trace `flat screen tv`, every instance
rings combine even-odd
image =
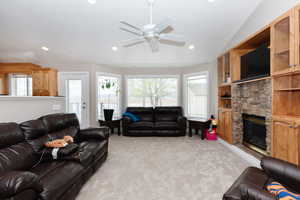
[[[241,57],[241,81],[250,80],[263,77],[266,77],[270,75],[270,49],[268,48],[268,44],[264,44],[259,47],[253,51],[250,52],[246,54]]]

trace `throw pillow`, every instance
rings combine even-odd
[[[128,112],[123,113],[123,116],[128,117],[134,122],[139,122],[141,119],[137,116],[132,113]]]
[[[283,186],[280,183],[276,182],[272,182],[271,184],[267,185],[267,190],[271,193],[275,195],[279,200],[300,200],[300,194],[296,194],[289,191]]]

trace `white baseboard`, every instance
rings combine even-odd
[[[243,151],[239,148],[233,145],[229,144],[223,140],[219,138],[218,137],[218,142],[222,144],[228,148],[233,152],[235,153],[248,162],[252,165],[256,167],[260,168],[260,160],[249,154]]]

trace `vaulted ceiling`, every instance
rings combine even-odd
[[[137,46],[127,48],[119,47],[118,51],[112,51],[112,46],[118,45],[120,41],[132,38],[131,34],[120,31],[119,20],[124,20],[141,27],[149,22],[149,12],[146,0],[97,0],[96,4],[91,4],[86,0],[0,0],[0,61],[34,61],[42,63],[57,64],[82,64],[86,63],[125,66],[185,66],[209,62],[215,59],[229,41],[256,8],[262,0],[216,0],[212,2],[205,0],[156,0],[154,8],[154,22],[158,23],[168,16],[175,20],[173,34],[181,34],[185,36],[187,43],[184,47],[161,45],[159,53],[152,53],[147,44],[141,44]],[[48,47],[48,52],[41,50],[42,45]],[[192,44],[196,47],[193,51],[187,48]]]

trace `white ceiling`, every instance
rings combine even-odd
[[[133,36],[119,30],[119,21],[124,20],[141,27],[149,22],[149,13],[146,0],[97,0],[96,4],[92,5],[86,0],[0,0],[0,61],[21,61],[31,59],[41,63],[60,64],[68,63],[85,64],[104,64],[124,66],[184,66],[210,62],[215,59],[225,46],[262,0],[216,0],[212,4],[205,0],[156,0],[154,11],[154,22],[157,23],[166,17],[170,17],[175,20],[173,33],[185,35],[187,43],[185,47],[179,47],[160,45],[159,53],[152,53],[147,44],[126,48],[120,47],[116,53],[110,48],[123,40],[129,39]],[[194,44],[196,48],[193,52],[187,49],[188,44]],[[41,50],[41,46],[46,46],[51,50],[47,52]]]

